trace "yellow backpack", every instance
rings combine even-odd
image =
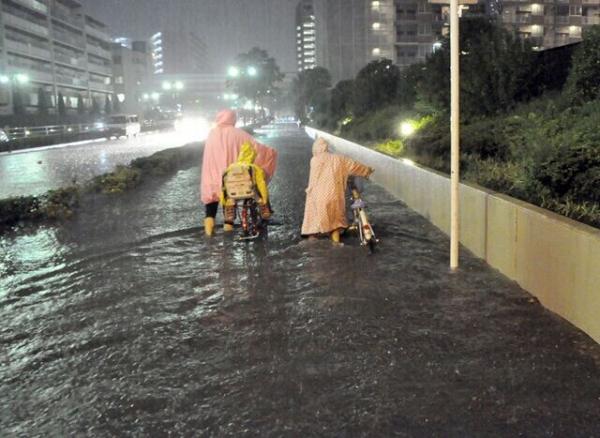
[[[235,200],[240,200],[254,198],[256,193],[253,178],[252,168],[245,164],[233,164],[225,173],[223,177],[223,184],[226,197]]]

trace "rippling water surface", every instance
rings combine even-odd
[[[600,373],[597,362],[599,346],[565,322],[543,310],[536,300],[477,260],[465,254],[463,271],[452,276],[447,269],[447,240],[443,235],[380,188],[370,184],[364,192],[383,245],[372,257],[350,237],[341,248],[324,241],[303,241],[299,235],[311,142],[296,129],[266,130],[263,140],[280,150],[280,167],[271,189],[276,215],[267,240],[244,243],[219,233],[210,240],[201,235],[202,212],[198,202],[198,168],[186,170],[167,180],[106,203],[91,205],[74,221],[63,228],[49,227],[0,239],[0,429],[3,436],[391,436],[518,436],[594,436],[600,432]]]

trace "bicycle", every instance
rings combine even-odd
[[[349,181],[351,208],[353,212],[353,222],[349,229],[351,230],[358,231],[359,238],[362,246],[367,246],[371,254],[375,252],[376,247],[379,241],[376,236],[374,231],[369,221],[366,211],[366,204],[361,195],[353,178],[352,177]]]
[[[242,201],[240,216],[240,218],[242,229],[242,236],[238,239],[243,240],[250,240],[258,238],[262,229],[264,229],[264,224],[258,211],[258,204],[254,198],[250,198]]]

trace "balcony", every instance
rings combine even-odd
[[[106,83],[94,80],[90,80],[89,84],[90,88],[90,89],[100,91],[108,92],[112,93],[113,92],[113,88],[112,84],[106,84]]]
[[[587,17],[582,17],[582,24],[585,25],[600,25],[600,16],[591,16]]]
[[[109,66],[96,64],[91,62],[88,62],[88,70],[92,72],[101,74],[109,76],[112,76],[112,68]]]
[[[16,3],[42,14],[47,15],[48,11],[48,7],[44,4],[41,2],[37,0],[12,0]]]
[[[83,26],[83,21],[81,15],[72,15],[65,11],[57,7],[51,8],[51,16],[56,19],[71,26],[81,30]]]
[[[82,50],[85,48],[85,44],[82,38],[78,38],[68,34],[66,32],[58,31],[54,28],[53,35],[54,39],[59,42],[68,45],[68,46]]]
[[[101,30],[97,28],[93,27],[86,23],[85,28],[85,32],[89,35],[102,41],[106,41],[106,42],[110,41],[110,37],[107,32],[106,30]]]
[[[86,65],[86,61],[84,57],[73,56],[55,51],[55,62],[71,66],[76,68],[85,69]]]
[[[53,75],[47,71],[43,71],[35,69],[30,66],[20,65],[10,65],[9,71],[14,74],[23,73],[27,75],[32,82],[40,82],[48,84],[53,84]]]
[[[87,47],[87,52],[105,59],[111,59],[111,55],[109,51],[99,46],[88,44]]]
[[[88,81],[85,79],[72,76],[65,75],[57,72],[56,77],[56,81],[58,85],[82,88],[88,88]]]
[[[26,19],[16,15],[12,11],[4,10],[2,11],[4,15],[3,20],[5,25],[16,27],[27,32],[42,36],[48,38],[49,36],[49,29],[39,24],[34,23]]]
[[[49,49],[20,42],[15,41],[7,38],[5,40],[5,44],[6,50],[36,58],[40,58],[46,60],[52,60],[52,55]]]

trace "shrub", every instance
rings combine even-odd
[[[550,151],[548,155],[534,162],[530,169],[531,187],[531,192],[549,196],[558,199],[568,198],[576,202],[587,202],[600,203],[600,146],[576,144],[575,146],[562,146]]]
[[[393,139],[389,139],[376,145],[375,148],[378,151],[394,157],[398,157],[402,156],[405,148],[403,141],[399,139],[391,140]]]
[[[568,78],[567,87],[568,94],[575,100],[581,101],[598,99],[600,96],[600,25],[595,25],[584,30],[583,41],[577,49],[573,57],[573,62],[570,74]]]

